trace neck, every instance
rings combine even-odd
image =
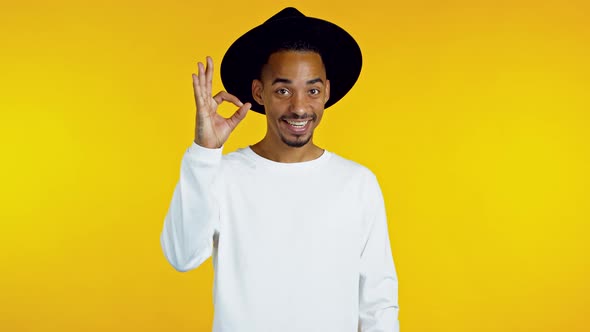
[[[311,139],[305,146],[299,147],[292,147],[287,145],[283,142],[273,142],[266,137],[259,142],[251,146],[251,149],[257,154],[265,158],[276,162],[287,163],[305,162],[319,158],[323,154],[324,150],[315,145]]]

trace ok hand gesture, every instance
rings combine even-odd
[[[198,75],[192,74],[196,108],[195,143],[207,148],[220,148],[225,142],[231,133],[238,124],[246,115],[251,106],[250,103],[243,104],[238,98],[224,91],[221,91],[212,97],[212,91],[213,61],[211,57],[206,57],[207,65],[206,70],[201,62],[198,63]],[[228,101],[239,107],[233,115],[229,118],[225,118],[217,113],[217,107],[224,101]]]

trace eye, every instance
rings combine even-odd
[[[276,93],[280,95],[287,95],[289,94],[289,90],[285,88],[280,88],[276,90]]]
[[[320,92],[320,90],[316,88],[314,88],[309,91],[311,95],[318,95]]]

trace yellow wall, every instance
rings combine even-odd
[[[364,53],[364,68],[357,86],[338,104],[327,111],[315,141],[330,150],[369,166],[379,177],[387,203],[392,244],[400,280],[401,325],[404,332],[523,331],[587,331],[590,327],[588,245],[590,213],[589,191],[590,147],[590,4],[586,1],[362,1],[355,4],[333,0],[296,2],[303,13],[337,22],[358,39]],[[180,158],[193,139],[194,111],[191,78],[197,63],[210,54],[218,64],[231,41],[289,4],[283,1],[94,1],[36,1],[4,3],[0,12],[0,140],[1,144],[0,331],[208,331],[212,321],[212,262],[184,275],[166,263],[158,243],[161,227],[178,175]],[[227,152],[256,141],[264,135],[264,117],[252,112],[226,144]],[[223,89],[216,72],[215,90]]]

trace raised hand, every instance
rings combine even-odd
[[[231,133],[238,124],[246,115],[251,106],[250,103],[243,104],[238,98],[222,90],[213,97],[212,92],[213,62],[212,57],[206,56],[207,64],[206,70],[201,62],[198,63],[198,75],[192,74],[195,100],[197,109],[196,114],[195,139],[195,143],[207,148],[220,148],[225,142]],[[225,118],[217,113],[217,107],[224,101],[230,102],[239,107],[231,117]]]

